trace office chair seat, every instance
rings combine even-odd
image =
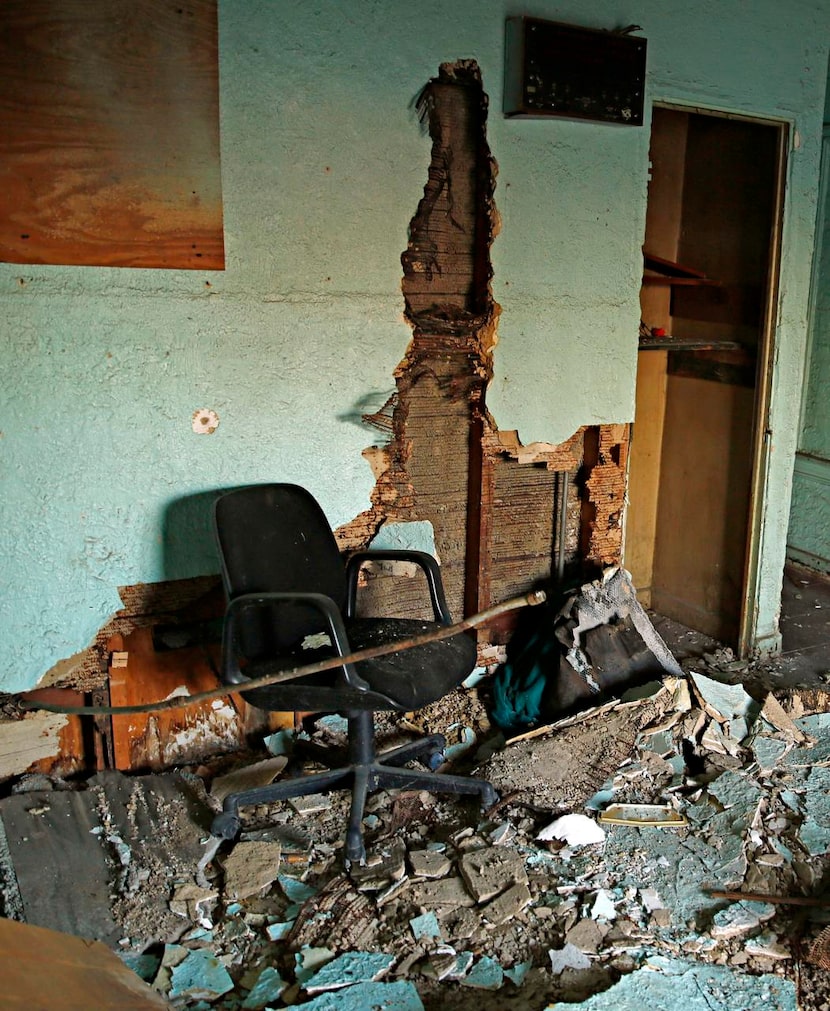
[[[444,697],[464,680],[476,664],[475,640],[465,632],[358,664],[344,664],[316,675],[295,677],[273,685],[245,690],[246,680],[359,650],[401,641],[450,623],[438,564],[430,555],[412,551],[358,552],[345,565],[322,509],[306,489],[290,484],[268,484],[239,489],[222,495],[216,502],[215,523],[228,602],[223,633],[221,676],[253,705],[270,711],[343,712],[348,722],[347,762],[324,772],[293,777],[264,787],[229,795],[212,826],[212,835],[233,839],[240,829],[239,808],[339,788],[352,788],[352,802],[345,843],[346,862],[365,859],[362,822],[367,793],[384,788],[404,788],[477,795],[484,807],[496,802],[496,793],[485,780],[404,767],[416,758],[434,769],[440,764],[445,741],[441,735],[430,735],[378,755],[375,749],[373,711],[411,711]],[[431,622],[395,616],[369,617],[356,615],[360,566],[370,559],[396,559],[415,563],[425,575],[435,620]],[[303,648],[309,636],[328,635],[329,647]],[[341,753],[332,748],[331,757],[338,761]]]

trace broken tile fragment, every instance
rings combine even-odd
[[[605,831],[591,818],[582,814],[574,813],[559,817],[545,828],[536,836],[539,841],[549,841],[556,839],[564,841],[573,848],[605,841]]]
[[[710,932],[712,937],[719,940],[735,937],[757,928],[762,922],[771,918],[775,915],[775,906],[771,904],[747,900],[733,903],[715,914]]]
[[[532,967],[532,962],[528,960],[518,963],[511,968],[504,970],[504,976],[512,982],[515,986],[520,987],[524,981],[527,974]]]
[[[428,912],[409,920],[414,939],[419,940],[425,938],[433,938],[441,936],[441,929],[436,916],[434,912]]]
[[[481,914],[488,923],[498,926],[504,924],[513,918],[531,903],[532,898],[526,882],[519,882],[503,892],[487,904],[482,907]]]
[[[663,908],[663,903],[657,891],[653,888],[641,888],[639,891],[640,900],[647,912],[651,913],[660,908]]]
[[[461,985],[480,989],[497,990],[503,985],[504,971],[498,962],[488,956],[484,956],[478,960],[464,977],[459,981]]]
[[[260,893],[274,882],[279,875],[281,856],[281,844],[270,842],[243,842],[237,843],[224,862],[224,890],[226,898],[243,899]]]
[[[553,975],[560,975],[566,969],[575,969],[580,970],[590,968],[591,962],[587,955],[571,943],[567,943],[560,949],[549,949],[549,956],[551,964],[551,971]]]
[[[260,973],[255,984],[242,1004],[243,1011],[260,1011],[278,1000],[288,985],[281,977],[276,968],[266,967]]]
[[[309,816],[329,810],[332,805],[331,799],[327,795],[319,794],[310,794],[293,798],[289,798],[289,803],[296,813],[302,816]]]
[[[214,1000],[233,989],[234,984],[226,968],[214,954],[206,949],[197,949],[188,952],[185,958],[171,969],[171,986],[169,994],[172,999],[183,997],[194,999]]]
[[[423,964],[422,972],[426,975],[431,975],[440,981],[456,977],[459,963],[456,951],[449,945],[441,944],[435,951],[431,952],[427,962]]]
[[[696,671],[691,671],[689,676],[707,713],[720,722],[728,721],[739,718],[754,718],[762,708],[744,689],[740,684],[727,684],[708,677]]]
[[[171,973],[173,968],[181,963],[190,954],[190,949],[178,944],[165,944],[160,964],[152,985],[155,990],[164,993],[169,991],[171,984]]]
[[[263,743],[267,749],[272,755],[280,757],[286,756],[290,753],[294,735],[293,730],[280,730],[263,738]]]
[[[453,967],[441,978],[451,980],[459,980],[466,975],[473,963],[475,955],[468,950],[457,953]]]
[[[319,969],[336,957],[334,952],[324,947],[311,947],[305,944],[295,955],[295,976],[298,983],[302,986],[312,978]]]
[[[780,942],[776,934],[768,932],[748,940],[743,947],[746,954],[752,956],[769,958],[780,961],[790,959],[792,955],[788,948]]]
[[[371,1008],[381,1008],[385,1011],[424,1011],[424,1007],[419,995],[413,984],[407,981],[387,983],[367,983],[351,986],[341,990],[323,993],[302,1005],[305,1011],[366,1011]]]
[[[350,876],[356,887],[362,891],[378,891],[386,888],[391,881],[397,881],[403,878],[406,872],[406,847],[401,839],[397,838],[389,842],[384,842],[378,850],[370,854],[365,864],[353,863],[350,869]]]
[[[613,921],[616,917],[616,909],[613,897],[606,889],[600,889],[597,893],[592,907],[590,911],[590,916],[595,920],[599,919],[609,921]]]
[[[350,951],[342,954],[328,962],[302,985],[308,993],[313,994],[340,989],[358,984],[377,982],[389,969],[394,961],[394,956],[380,952],[366,952]]]
[[[456,877],[449,877],[433,881],[424,880],[413,885],[413,899],[418,905],[427,907],[446,906],[454,908],[475,906],[476,901],[468,892],[460,878]]]
[[[830,847],[830,769],[815,766],[807,775],[804,799],[804,820],[799,833],[800,841],[811,855],[823,855]]]
[[[348,719],[338,714],[331,714],[321,717],[315,721],[316,726],[325,728],[333,733],[344,734],[348,734]]]
[[[588,918],[583,918],[565,934],[565,943],[575,947],[580,951],[587,954],[597,954],[603,940],[603,934],[595,920]]]
[[[431,850],[415,850],[409,852],[409,862],[414,877],[434,879],[444,877],[449,871],[451,867],[451,862],[444,853]]]
[[[266,933],[270,941],[275,941],[282,940],[287,937],[295,923],[294,919],[287,921],[277,922],[270,924],[266,927]]]
[[[796,724],[785,711],[778,700],[770,693],[766,698],[761,710],[761,715],[766,722],[784,735],[787,740],[793,743],[802,744],[806,741],[805,733]]]
[[[505,845],[515,834],[513,829],[508,821],[496,826],[496,827],[488,833],[487,837],[492,845]]]
[[[774,738],[758,735],[752,740],[752,749],[761,774],[769,774],[787,751],[789,746],[786,742]]]
[[[277,879],[283,892],[290,902],[295,903],[302,903],[317,894],[317,889],[289,875],[278,875]]]
[[[203,907],[218,898],[218,891],[211,888],[206,889],[192,881],[177,886],[169,903],[170,908],[176,915],[201,923],[206,916],[206,911]]]
[[[149,983],[153,981],[157,974],[161,961],[159,956],[145,953],[123,952],[118,952],[119,956],[124,963],[143,980]]]
[[[461,874],[470,892],[479,903],[488,901],[514,884],[527,882],[524,858],[520,853],[499,847],[489,847],[467,853],[462,857],[459,866]]]

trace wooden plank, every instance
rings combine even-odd
[[[94,1008],[98,1011],[154,1011],[171,1007],[169,1003],[145,983],[102,943],[89,941],[63,933],[6,919],[0,919],[0,949],[3,953],[4,976],[3,983],[3,1007],[25,1011],[47,1008],[51,1011],[76,1011],[80,1008]]]
[[[235,705],[229,701],[217,700],[184,708],[112,717],[115,766],[120,770],[159,769],[181,762],[198,761],[213,753],[232,750],[244,741],[244,724]],[[152,628],[141,628],[123,638],[124,665],[110,667],[110,698],[114,706],[140,704],[163,700],[175,692],[191,694],[217,687],[218,681],[202,648],[189,648],[157,652],[153,649]]]
[[[26,714],[22,720],[14,720],[0,723],[0,780],[25,773],[42,760],[50,764],[61,751],[61,734],[69,724],[69,718],[64,715],[45,712],[33,712]]]
[[[699,277],[666,277],[650,274],[645,274],[642,279],[642,284],[647,286],[652,285],[679,287],[721,286],[723,283],[714,279]]]
[[[667,277],[679,278],[706,279],[706,274],[701,271],[679,263],[673,260],[644,251],[643,255],[645,269],[658,271]]]
[[[222,269],[224,262],[219,138],[218,37],[216,0],[4,0],[0,55],[0,259],[7,262]]]
[[[54,756],[45,757],[32,763],[28,770],[30,772],[62,777],[70,775],[83,769],[90,763],[86,751],[82,720],[91,718],[69,715],[59,733],[57,750]],[[53,702],[66,705],[83,705],[85,701],[83,693],[61,688],[46,688],[27,693],[27,698]]]

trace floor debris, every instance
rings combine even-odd
[[[28,789],[0,800],[0,892],[3,915],[59,926],[85,938],[99,938],[178,1009],[264,1011],[293,1005],[327,1011],[379,1008],[436,1011],[449,1003],[463,1011],[509,1008],[538,1011],[569,1001],[585,1008],[676,1007],[693,1009],[796,1008],[795,971],[822,973],[801,958],[830,920],[830,903],[821,903],[830,838],[830,714],[807,712],[793,695],[758,697],[718,680],[718,671],[699,660],[688,674],[668,674],[656,685],[506,741],[488,727],[475,689],[460,689],[443,707],[382,727],[393,745],[416,719],[419,729],[475,728],[476,740],[456,761],[493,781],[502,799],[484,816],[473,805],[419,791],[374,793],[367,804],[367,863],[343,871],[342,838],[350,797],[338,791],[300,815],[290,803],[244,809],[242,837],[202,860],[211,813],[244,756],[228,756],[193,772],[128,777],[115,773],[93,777],[83,789]],[[342,727],[331,721],[317,732],[318,743],[342,744]],[[267,758],[255,775],[279,775],[281,758]],[[786,896],[819,899],[809,906],[780,902]]]

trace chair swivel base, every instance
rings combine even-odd
[[[366,857],[363,836],[363,815],[368,794],[386,788],[421,790],[437,793],[479,795],[482,807],[491,807],[498,798],[490,782],[476,778],[403,768],[410,760],[424,756],[432,767],[439,761],[446,741],[441,735],[432,735],[376,755],[372,751],[345,766],[318,773],[292,778],[274,784],[229,795],[224,800],[223,811],[214,818],[211,829],[212,836],[228,839],[234,839],[240,830],[239,808],[247,805],[269,803],[289,798],[324,792],[334,789],[351,787],[352,801],[345,842],[345,858],[347,865],[353,861],[363,863]]]

